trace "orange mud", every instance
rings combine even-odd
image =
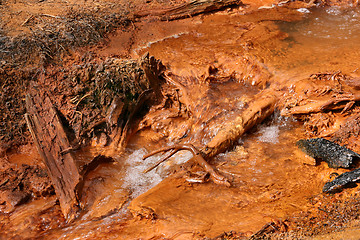
[[[71,224],[66,224],[60,216],[59,206],[52,201],[36,200],[16,208],[7,221],[11,224],[6,233],[20,238],[59,239],[197,239],[214,238],[225,232],[235,231],[240,239],[249,237],[267,223],[303,212],[312,213],[318,208],[309,199],[327,197],[322,195],[322,188],[332,172],[341,173],[345,170],[330,169],[324,162],[317,163],[299,152],[295,144],[298,140],[309,136],[302,122],[292,117],[281,117],[278,111],[269,119],[241,138],[237,146],[209,161],[232,182],[232,187],[218,186],[211,182],[197,183],[191,174],[202,170],[191,164],[191,154],[181,152],[172,157],[171,161],[146,174],[142,172],[158,160],[158,155],[143,162],[142,157],[151,151],[180,139],[202,147],[216,134],[223,122],[232,120],[252,97],[262,89],[268,86],[285,95],[300,88],[299,93],[308,91],[307,85],[301,87],[301,80],[309,77],[311,73],[341,71],[356,77],[360,59],[355,49],[359,47],[360,29],[357,25],[360,17],[358,10],[337,8],[319,9],[310,9],[311,13],[304,13],[296,9],[307,5],[301,2],[297,7],[271,7],[271,2],[261,4],[254,2],[250,11],[242,8],[170,22],[160,22],[150,18],[134,23],[133,30],[124,33],[119,31],[110,37],[108,45],[97,52],[100,56],[138,57],[147,52],[159,59],[175,74],[190,77],[180,82],[187,94],[193,116],[191,120],[164,110],[152,111],[142,121],[138,132],[131,140],[125,153],[114,157],[117,162],[101,165],[87,175],[81,199],[84,211],[81,217]],[[39,160],[33,150],[23,149],[24,153],[9,155],[9,162],[16,164],[28,163],[30,158]],[[84,163],[103,150],[99,147],[93,147],[77,153],[79,161]],[[224,82],[202,81],[211,75],[211,69],[217,69],[217,76]],[[52,223],[39,213],[50,212],[57,222]],[[356,235],[358,231],[356,226],[349,229],[349,236]],[[29,219],[31,224],[14,224]],[[318,237],[318,239],[331,239],[332,235]],[[343,31],[338,31],[339,24],[343,24]],[[353,150],[360,152],[355,143]],[[358,187],[350,191],[357,194]],[[331,82],[329,86],[334,87],[337,83]],[[32,225],[43,226],[35,229]],[[265,5],[261,10],[254,10]],[[291,88],[292,84],[300,87]]]
[[[127,51],[130,56],[136,58],[147,52],[162,60],[165,65],[169,66],[174,73],[181,75],[199,75],[204,73],[210,64],[215,64],[222,65],[229,71],[236,69],[236,61],[241,62],[248,52],[248,50],[255,44],[259,45],[274,39],[278,40],[287,36],[273,23],[277,20],[283,20],[286,14],[286,21],[300,20],[302,15],[301,13],[294,10],[283,8],[264,9],[248,14],[241,6],[239,9],[228,12],[222,12],[206,16],[199,16],[183,20],[167,22],[144,22],[135,23],[133,33],[118,33],[114,36],[110,38],[109,46],[100,51],[100,55],[121,55]],[[230,64],[230,67],[225,65]]]
[[[121,1],[115,0],[90,0],[92,1],[82,0],[78,1],[72,0],[67,1],[57,0],[46,1],[26,0],[4,0],[0,2],[0,19],[2,20],[1,25],[3,31],[6,31],[7,35],[12,36],[16,36],[20,34],[32,32],[31,29],[35,23],[45,23],[50,19],[63,17],[67,12],[75,10],[75,11],[92,10],[96,12],[105,9],[110,12],[114,13],[118,12],[119,13],[129,11],[137,11],[145,9],[171,6],[177,3],[185,2],[183,0],[165,1],[150,1],[132,0]]]

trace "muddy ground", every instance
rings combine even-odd
[[[190,1],[28,1],[0,0],[0,80],[2,90],[0,100],[1,125],[0,132],[0,219],[1,239],[98,239],[307,239],[357,239],[359,229],[358,214],[360,205],[359,190],[356,184],[332,194],[321,193],[324,184],[334,178],[333,173],[340,174],[350,170],[333,169],[319,159],[312,159],[297,149],[296,143],[299,139],[323,137],[360,153],[359,132],[359,105],[351,96],[357,96],[360,88],[358,68],[360,59],[349,44],[333,51],[313,55],[314,49],[303,43],[310,40],[293,35],[289,28],[300,26],[309,9],[321,17],[321,8],[357,14],[357,2],[248,1],[238,2],[215,11],[191,15],[185,14],[175,21],[168,10]],[[78,140],[75,155],[79,166],[83,166],[99,154],[111,156],[114,161],[100,165],[86,175],[80,200],[82,211],[76,221],[67,222],[62,212],[46,168],[33,142],[25,121],[25,94],[37,91],[48,94],[74,136]],[[147,174],[141,173],[159,159],[140,160],[145,154],[164,146],[190,143],[201,150],[221,131],[222,127],[243,113],[245,108],[260,96],[270,93],[277,97],[276,108],[273,114],[219,154],[207,160],[231,182],[231,187],[214,184],[205,172],[184,153],[176,155],[170,162]],[[160,78],[162,99],[153,96],[138,107],[142,94],[150,89],[150,84],[140,60],[146,52],[163,62],[164,68]],[[130,129],[125,141],[126,149],[116,143],[130,118]],[[340,106],[325,105],[329,99],[339,99]],[[114,114],[114,102],[123,110]],[[359,162],[355,161],[351,169],[359,168]]]

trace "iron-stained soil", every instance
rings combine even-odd
[[[333,169],[320,159],[311,158],[299,150],[296,142],[301,139],[324,138],[359,153],[359,70],[360,59],[356,50],[360,37],[357,23],[360,13],[355,3],[289,1],[285,2],[249,0],[214,11],[170,21],[159,16],[175,6],[186,6],[190,1],[135,0],[131,1],[22,1],[0,0],[0,121],[0,239],[250,239],[335,239],[339,236],[346,239],[355,239],[359,231],[359,189],[355,184],[331,194],[322,193],[323,186],[335,176],[360,167],[359,159],[354,159],[350,169]],[[68,223],[63,216],[46,168],[33,142],[25,121],[25,94],[32,91],[41,91],[48,94],[76,138],[80,140],[74,152],[79,165],[85,165],[100,154],[111,155],[113,161],[101,164],[86,175],[80,200],[82,212],[75,221]],[[162,147],[190,143],[199,149],[204,148],[229,123],[233,123],[260,95],[270,93],[277,98],[275,111],[264,121],[255,126],[220,154],[206,160],[231,182],[230,187],[214,184],[204,170],[194,162],[189,152],[181,151],[152,171],[143,172],[161,159],[161,154],[142,161],[146,154]],[[148,101],[139,105],[139,98],[150,89],[140,60],[147,52],[165,65],[161,80],[162,101]],[[117,133],[113,128],[117,124],[130,127],[125,150],[111,144]],[[121,124],[113,120],[121,115]],[[341,24],[342,32],[336,29]]]

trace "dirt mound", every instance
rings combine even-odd
[[[60,109],[78,138],[85,137],[90,137],[94,130],[101,129],[111,131],[117,120],[116,116],[112,116],[113,113],[118,117],[122,114],[125,120],[129,116],[131,109],[136,103],[141,93],[149,88],[149,84],[144,76],[144,72],[137,61],[131,60],[123,60],[116,58],[109,58],[102,60],[90,57],[64,68],[60,67],[51,68],[46,72],[38,83],[38,89],[49,93],[56,106]],[[120,108],[116,113],[112,111],[115,107]]]

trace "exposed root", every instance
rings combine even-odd
[[[175,147],[167,147],[165,148],[159,149],[148,154],[143,157],[143,161],[144,160],[149,157],[161,152],[170,151],[157,162],[152,166],[149,168],[143,171],[143,173],[147,173],[154,169],[155,168],[163,162],[167,160],[178,151],[176,149],[172,149]]]
[[[216,171],[215,168],[205,161],[200,151],[199,151],[191,144],[183,144],[179,145],[176,145],[159,149],[148,154],[143,157],[144,160],[149,157],[161,152],[165,152],[169,151],[169,153],[162,158],[153,166],[144,171],[144,173],[149,172],[160,164],[168,159],[177,152],[181,150],[186,150],[190,151],[194,155],[192,159],[202,167],[205,171],[209,173],[211,178],[216,184],[230,186],[228,179],[227,179]]]

